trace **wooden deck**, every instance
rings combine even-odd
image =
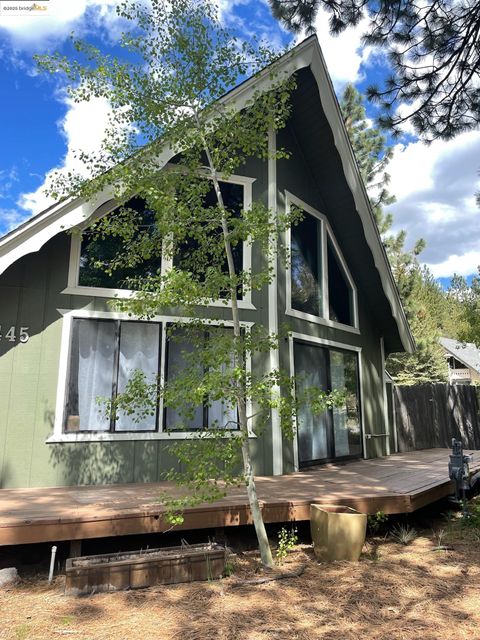
[[[266,523],[309,520],[309,507],[312,502],[336,503],[351,506],[365,513],[374,513],[379,510],[389,514],[411,512],[452,493],[452,486],[448,478],[448,449],[430,449],[369,460],[360,460],[344,464],[331,464],[289,475],[257,478],[257,487]],[[159,493],[169,486],[165,483],[0,490],[0,545],[7,545],[66,540],[76,540],[144,533],[162,532],[170,527],[162,519],[162,507],[158,500]],[[239,488],[230,492],[229,496],[215,503],[186,510],[182,529],[193,529],[241,525],[251,523],[251,519],[245,489]],[[480,451],[471,465],[471,472],[480,471]]]

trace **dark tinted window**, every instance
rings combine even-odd
[[[321,221],[306,213],[303,219],[291,229],[291,303],[293,309],[318,316],[323,315],[322,302],[322,262],[321,239]]]
[[[337,256],[336,252],[329,239],[327,243],[328,281],[329,316],[331,320],[348,325],[353,325],[353,294],[349,283]]]
[[[106,271],[112,264],[113,259],[126,250],[124,239],[117,236],[113,236],[103,238],[95,237],[95,232],[86,230],[82,236],[79,276],[78,285],[101,288],[129,289],[128,278],[147,275],[155,275],[161,268],[161,238],[158,239],[158,250],[155,255],[148,259],[143,260],[133,267],[118,267],[110,275]],[[156,233],[155,220],[155,213],[147,208],[144,201],[139,198],[134,198],[124,205],[138,212],[138,224],[139,232],[146,232],[154,238]],[[117,209],[107,215],[114,216]]]

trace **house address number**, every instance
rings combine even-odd
[[[8,328],[0,325],[0,341],[5,340],[10,342],[14,342],[18,341],[22,343],[26,343],[29,339],[29,327],[22,326],[20,327],[13,325]]]

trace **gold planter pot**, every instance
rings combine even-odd
[[[311,534],[316,558],[321,562],[344,561],[358,561],[365,540],[367,523],[367,516],[349,507],[338,505],[312,504],[310,508],[310,518]]]

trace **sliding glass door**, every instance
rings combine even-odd
[[[357,353],[328,348],[307,342],[294,341],[294,360],[297,397],[301,398],[312,388],[328,391],[337,389],[345,391],[345,402],[339,407],[317,414],[312,411],[308,402],[302,404],[299,409],[297,419],[297,429],[299,464],[304,466],[336,459],[358,457],[362,455],[361,423],[360,414],[360,398],[358,380],[358,358]]]

